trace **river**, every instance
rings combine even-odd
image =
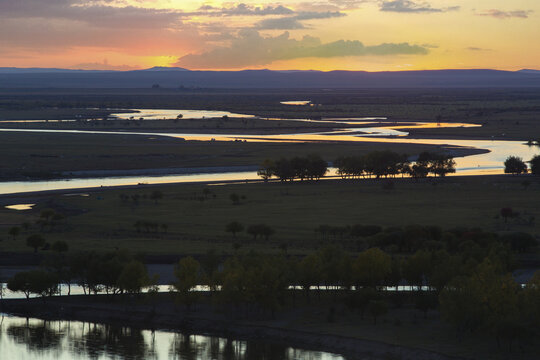
[[[527,161],[540,152],[540,148],[536,146],[529,146],[520,141],[444,139],[419,139],[411,138],[407,130],[420,128],[477,127],[482,125],[463,123],[407,122],[389,122],[386,118],[372,117],[362,117],[358,118],[331,118],[319,120],[301,119],[293,119],[297,121],[308,122],[333,122],[338,128],[340,124],[356,125],[355,127],[321,132],[272,135],[219,134],[168,133],[101,131],[28,129],[0,129],[0,131],[73,133],[90,134],[130,134],[134,136],[158,136],[182,138],[186,140],[215,141],[292,142],[322,142],[320,141],[426,144],[444,147],[448,150],[460,147],[485,150],[486,152],[482,154],[456,158],[456,175],[482,175],[503,174],[503,161],[510,155],[518,156]],[[103,176],[37,181],[20,181],[0,182],[0,194],[7,194],[51,190],[62,190],[144,184],[152,184],[202,182],[246,181],[259,179],[255,171],[228,171],[220,169],[214,173],[212,169],[202,168],[187,174],[173,174],[167,173],[144,176]],[[220,112],[189,110],[138,109],[130,113],[119,113],[111,114],[112,118],[127,120],[133,117],[158,120],[164,118],[174,118],[180,114],[185,114],[196,119],[200,119],[209,116],[240,116],[249,120],[255,116]],[[330,169],[329,176],[335,175],[335,169]],[[278,122],[283,119],[270,119]]]

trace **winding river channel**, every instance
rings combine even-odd
[[[465,128],[482,126],[477,124],[457,123],[414,122],[390,122],[386,118],[364,117],[362,118],[329,118],[321,120],[292,119],[303,122],[322,122],[336,124],[336,130],[320,132],[271,135],[215,134],[144,132],[65,130],[27,129],[0,129],[4,132],[41,132],[93,134],[117,134],[139,136],[157,136],[181,138],[187,140],[212,141],[292,142],[356,142],[425,144],[443,147],[451,153],[453,149],[462,148],[479,149],[485,152],[480,154],[456,158],[456,175],[486,175],[503,173],[503,162],[510,155],[518,156],[527,161],[540,152],[540,148],[536,146],[529,146],[520,141],[445,139],[412,138],[408,131],[416,129],[460,127]],[[259,179],[253,167],[237,168],[210,168],[190,169],[189,173],[162,170],[150,175],[130,175],[126,172],[123,176],[100,174],[102,176],[79,178],[75,174],[73,178],[42,181],[20,181],[0,182],[0,194],[7,194],[51,190],[62,190],[130,185],[197,182],[247,181]],[[128,112],[110,114],[112,119],[125,120],[141,119],[150,120],[175,119],[180,113],[185,118],[199,119],[225,116],[246,118],[248,121],[255,116],[213,111],[138,109]],[[15,122],[36,122],[36,120],[19,120]],[[335,175],[335,169],[330,169],[330,176]],[[345,124],[350,127],[339,129],[339,126]],[[50,121],[71,121],[69,120],[46,120]],[[269,119],[279,121],[283,119]]]

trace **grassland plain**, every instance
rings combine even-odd
[[[286,244],[290,253],[304,254],[328,242],[339,243],[354,253],[358,240],[349,237],[324,239],[314,230],[320,225],[341,226],[359,224],[372,224],[384,226],[435,225],[448,229],[458,227],[481,228],[488,231],[523,231],[538,235],[540,226],[536,220],[540,216],[537,201],[540,194],[540,182],[532,176],[516,177],[510,176],[452,177],[440,180],[430,179],[417,182],[411,179],[395,179],[393,189],[385,189],[385,180],[328,180],[317,182],[234,184],[207,187],[211,192],[204,192],[204,185],[190,184],[151,186],[144,185],[122,189],[96,189],[87,197],[52,195],[39,195],[3,196],[0,201],[3,205],[14,202],[37,204],[33,210],[17,212],[6,209],[0,210],[0,231],[4,240],[0,246],[5,251],[32,251],[25,246],[24,237],[39,230],[38,225],[33,225],[13,240],[8,234],[9,228],[25,223],[35,224],[43,210],[51,208],[65,217],[51,230],[45,230],[44,235],[49,242],[65,240],[72,250],[112,250],[116,248],[126,248],[136,252],[155,254],[201,254],[210,249],[232,254],[239,245],[241,251],[278,252]],[[263,238],[254,239],[244,232],[234,237],[225,231],[226,224],[237,220],[246,226],[265,223],[277,231],[267,240]],[[137,221],[166,224],[166,230],[137,232],[135,225]],[[521,216],[506,222],[498,215],[503,207],[510,207]],[[230,198],[233,193],[238,194],[241,200],[236,206]],[[152,192],[158,190],[164,197],[152,201]]]

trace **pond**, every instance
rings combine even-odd
[[[345,358],[337,354],[299,349],[285,344],[266,341],[242,340],[212,336],[187,334],[171,331],[156,331],[144,330],[123,326],[115,326],[74,321],[47,321],[30,318],[30,319],[0,314],[0,358],[8,360],[31,360],[35,359],[46,360],[117,360],[121,359],[170,360],[255,360],[259,359],[278,360],[314,359],[321,360],[345,360]]]

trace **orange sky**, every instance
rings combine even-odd
[[[194,69],[243,69],[247,68],[392,71],[409,69],[490,68],[513,70],[524,68],[540,68],[540,2],[536,0],[440,0],[423,1],[409,0],[327,0],[274,2],[270,1],[247,1],[121,0],[19,0],[0,2],[0,66],[33,67],[50,67],[129,70],[157,66],[178,66]]]

